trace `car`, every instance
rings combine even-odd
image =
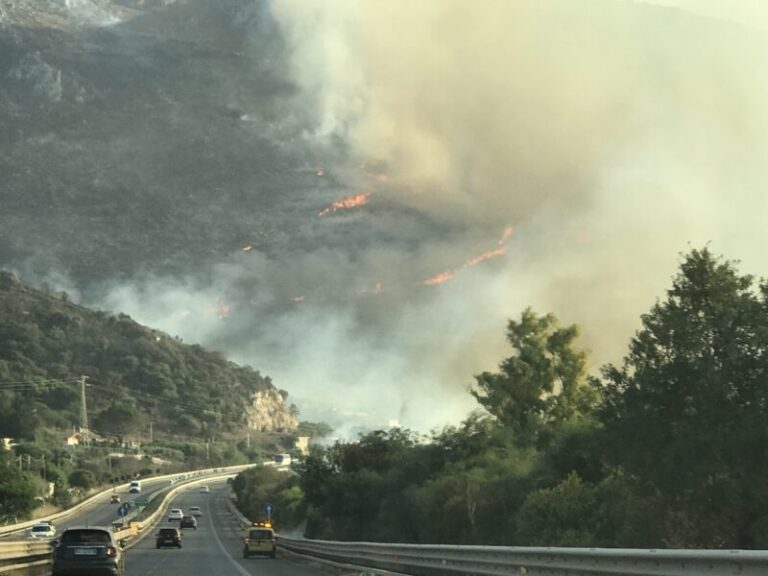
[[[184,515],[179,522],[179,526],[181,529],[186,528],[190,528],[197,529],[197,521],[195,517],[190,515]]]
[[[109,502],[113,504],[115,503],[119,503],[121,502],[121,498],[119,494],[112,494]]]
[[[156,548],[169,547],[169,546],[173,547],[182,548],[182,536],[181,531],[177,528],[161,528],[157,534],[156,541]]]
[[[129,489],[129,493],[141,493],[142,487],[141,481],[138,480],[134,480],[130,482]]]
[[[265,555],[271,558],[276,558],[276,542],[275,533],[270,522],[254,522],[252,526],[247,529],[244,538],[243,558],[248,558],[254,555]]]
[[[210,489],[209,486],[205,485],[200,488],[200,493],[202,493],[206,494],[210,493]]]
[[[31,527],[29,531],[29,537],[33,539],[51,538],[55,536],[56,530],[54,526],[49,522],[39,522]]]
[[[189,513],[191,516],[198,517],[202,517],[203,515],[201,510],[199,506],[191,506],[189,509]]]
[[[54,543],[52,562],[52,576],[79,576],[85,574],[92,576],[124,576],[124,565],[123,542],[117,542],[110,528],[102,526],[88,526],[66,528]]]
[[[178,508],[173,508],[169,510],[168,517],[168,521],[179,521],[183,518],[184,514],[182,509]]]

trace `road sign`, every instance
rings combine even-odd
[[[265,513],[271,516],[272,512],[273,514],[274,509],[273,505],[270,503],[269,503],[265,505],[264,508]]]
[[[138,507],[146,507],[149,503],[149,501],[145,498],[140,498],[142,499],[138,499],[134,500],[134,504]]]
[[[117,508],[117,512],[118,516],[123,517],[125,517],[129,512],[128,507],[124,504]]]

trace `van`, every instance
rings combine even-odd
[[[140,493],[141,491],[141,483],[139,480],[135,480],[130,482],[129,487],[129,493]]]

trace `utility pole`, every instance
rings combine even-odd
[[[246,445],[247,449],[250,449],[250,430],[248,430],[247,433],[246,441]]]
[[[149,425],[149,442],[150,444],[153,443],[153,422],[154,421],[150,420]]]
[[[210,460],[210,452],[209,441],[206,441],[206,459],[209,460]]]
[[[88,446],[88,419],[87,412],[86,389],[86,384],[87,376],[83,375],[80,379],[81,391],[81,405],[80,418],[81,434],[85,445]]]

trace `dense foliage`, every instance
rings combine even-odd
[[[103,435],[147,438],[150,420],[155,434],[204,439],[240,430],[245,425],[246,409],[254,392],[272,387],[271,382],[249,367],[241,367],[197,345],[186,345],[164,333],[140,325],[123,314],[113,315],[92,311],[69,302],[65,295],[47,294],[24,285],[9,273],[0,273],[0,435],[29,440],[40,425],[68,429],[80,424],[80,375],[88,375],[87,397],[90,428]]]
[[[487,411],[470,416],[460,427],[448,428],[423,439],[406,430],[377,431],[355,441],[315,450],[299,467],[302,502],[293,509],[306,508],[306,535],[312,538],[437,543],[573,546],[759,548],[768,544],[768,382],[768,285],[739,274],[734,263],[720,260],[704,248],[686,255],[667,295],[646,314],[621,366],[605,365],[599,378],[585,376],[585,353],[577,348],[575,326],[560,328],[553,316],[539,317],[529,309],[507,327],[512,354],[501,363],[499,372],[480,374],[472,393]],[[265,483],[257,494],[249,477],[238,478],[238,492],[253,510],[286,486],[271,494]]]

